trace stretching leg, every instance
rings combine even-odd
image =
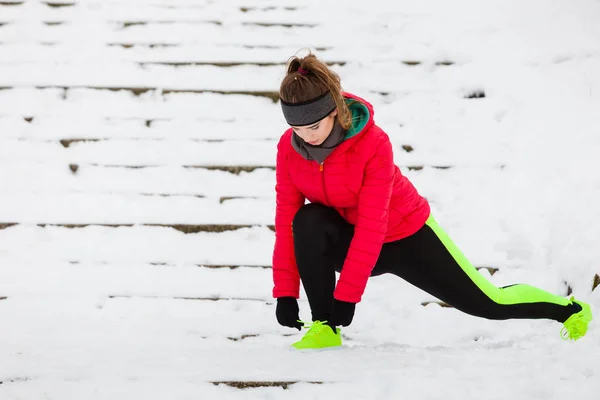
[[[571,315],[581,310],[580,306],[565,298],[526,284],[517,284],[498,288],[478,272],[437,223],[431,215],[425,225],[412,236],[384,245],[378,261],[379,267],[404,279],[415,286],[420,288],[433,296],[466,313],[484,318],[501,320],[510,319],[551,319],[562,323]]]

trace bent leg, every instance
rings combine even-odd
[[[392,243],[382,251],[382,260],[386,265],[386,269],[448,304],[466,313],[489,319],[551,319],[562,322],[581,308],[565,298],[529,285],[521,284],[498,288],[478,272],[437,223],[431,215],[422,229],[410,237]],[[401,263],[394,262],[394,259],[403,259]]]
[[[313,321],[326,321],[330,318],[333,302],[333,294],[335,286],[335,271],[344,261],[353,236],[354,230],[353,226],[346,222],[336,210],[320,204],[312,203],[303,206],[297,213],[293,221],[294,249],[299,274],[311,308]]]

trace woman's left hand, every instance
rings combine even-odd
[[[352,321],[355,311],[356,303],[345,302],[335,299],[334,302],[332,315],[329,323],[334,326],[348,326]]]

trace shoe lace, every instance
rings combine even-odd
[[[564,322],[564,326],[561,330],[561,338],[564,340],[570,340],[568,339],[574,340],[578,339],[583,336],[583,332],[580,325],[578,316],[575,317],[575,318]]]
[[[311,336],[319,333],[324,327],[327,322],[328,321],[320,321],[308,322],[299,320],[297,321],[303,324],[303,328],[307,328],[309,330],[308,331],[305,335],[305,337]]]

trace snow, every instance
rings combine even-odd
[[[274,197],[274,187],[272,183],[275,178],[274,171],[264,168],[257,169],[250,173],[242,172],[236,175],[223,171],[211,171],[199,168],[182,168],[181,166],[127,169],[87,166],[79,168],[75,176],[65,164],[35,164],[13,163],[10,171],[5,168],[0,170],[1,179],[9,195],[17,195],[24,192],[34,192],[40,189],[40,181],[45,182],[44,193],[75,193],[148,194],[215,197],[236,196]],[[202,181],[202,186],[196,183]],[[171,178],[177,176],[176,180]]]
[[[7,195],[4,199],[8,205],[0,214],[0,219],[4,221],[15,220],[24,223],[35,223],[41,220],[51,223],[78,223],[89,221],[110,224],[122,224],[134,220],[139,223],[212,224],[270,224],[272,217],[274,198],[254,199],[230,199],[198,198],[187,196],[159,196],[96,194],[74,194],[60,195],[44,194],[43,204],[29,195]],[[248,208],[253,213],[247,213]]]
[[[266,227],[243,228],[238,230],[219,233],[201,232],[194,234],[186,234],[171,228],[164,228],[153,226],[127,226],[119,227],[89,226],[78,229],[50,226],[43,229],[37,226],[19,225],[5,230],[0,252],[10,265],[15,263],[15,259],[52,261],[129,262],[144,262],[151,263],[176,262],[224,265],[270,265],[270,260],[265,257],[269,248],[274,245],[272,232]],[[237,252],[231,252],[231,243],[235,243]],[[30,252],[33,247],[35,252]]]
[[[553,321],[489,321],[438,306],[429,295],[391,275],[371,279],[351,326],[343,329],[345,348],[334,351],[298,354],[287,349],[302,333],[277,325],[271,291],[275,171],[276,142],[286,127],[278,104],[268,97],[277,91],[288,58],[307,46],[341,75],[344,88],[374,104],[376,122],[391,136],[396,164],[430,202],[436,218],[475,266],[498,267],[498,272],[479,271],[499,287],[521,281],[566,297],[568,291],[600,310],[600,289],[591,292],[593,275],[600,274],[598,239],[600,99],[600,3],[596,1],[471,1],[372,2],[282,1],[81,1],[62,8],[30,0],[10,6],[0,1],[0,331],[0,399],[276,399],[324,398],[372,399],[402,397],[414,399],[598,399],[600,345],[598,316],[592,321],[587,336],[575,343],[560,340],[560,324]],[[218,382],[291,382],[286,386],[239,389]],[[230,173],[213,166],[250,166],[253,170]],[[173,225],[199,225],[203,230],[186,234]],[[306,297],[301,293],[301,319],[310,319]]]

